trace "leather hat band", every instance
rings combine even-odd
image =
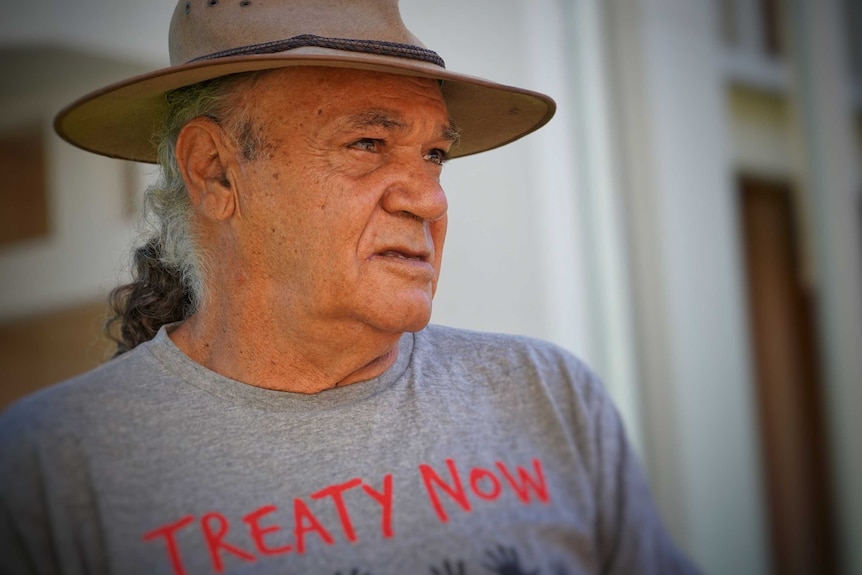
[[[310,34],[305,34],[282,40],[232,48],[192,59],[188,63],[210,60],[235,56],[244,56],[258,54],[271,54],[283,52],[302,47],[319,47],[339,50],[405,58],[427,62],[445,68],[444,60],[434,51],[407,44],[385,41],[333,38],[329,38]]]

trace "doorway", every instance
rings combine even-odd
[[[774,572],[778,575],[829,574],[838,573],[827,437],[824,430],[823,379],[818,354],[816,293],[803,279],[798,220],[792,187],[787,181],[742,177],[739,181],[742,230],[745,255],[749,317],[755,369],[755,392],[758,408]]]

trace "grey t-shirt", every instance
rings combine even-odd
[[[161,330],[155,339],[91,372],[16,403],[0,419],[0,573],[208,574],[213,573],[307,574],[574,575],[585,573],[687,573],[695,571],[671,543],[657,516],[640,469],[625,438],[618,415],[597,379],[573,356],[549,344],[524,338],[475,333],[434,326],[402,337],[397,362],[379,378],[311,395],[271,391],[227,379],[189,360]]]

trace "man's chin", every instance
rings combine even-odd
[[[390,327],[389,331],[398,333],[413,332],[418,332],[425,328],[430,323],[430,312],[421,317],[413,318],[407,321],[400,321]]]
[[[429,301],[428,305],[416,306],[394,306],[388,310],[385,314],[374,319],[371,323],[380,330],[393,333],[415,332],[420,331],[426,327],[430,321],[431,315],[431,306]]]

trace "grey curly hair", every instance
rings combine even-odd
[[[182,128],[195,117],[207,117],[218,123],[237,144],[246,160],[252,160],[262,147],[259,130],[254,129],[247,106],[238,105],[237,92],[250,86],[261,73],[248,73],[223,77],[176,90],[166,95],[167,107],[160,132],[155,135],[161,172],[159,180],[146,190],[142,219],[149,231],[146,241],[133,251],[132,282],[115,288],[109,296],[110,314],[106,324],[106,333],[117,345],[115,357],[152,338],[163,325],[187,319],[205,302],[208,255],[202,250],[196,237],[191,204],[176,158],[176,142]]]

